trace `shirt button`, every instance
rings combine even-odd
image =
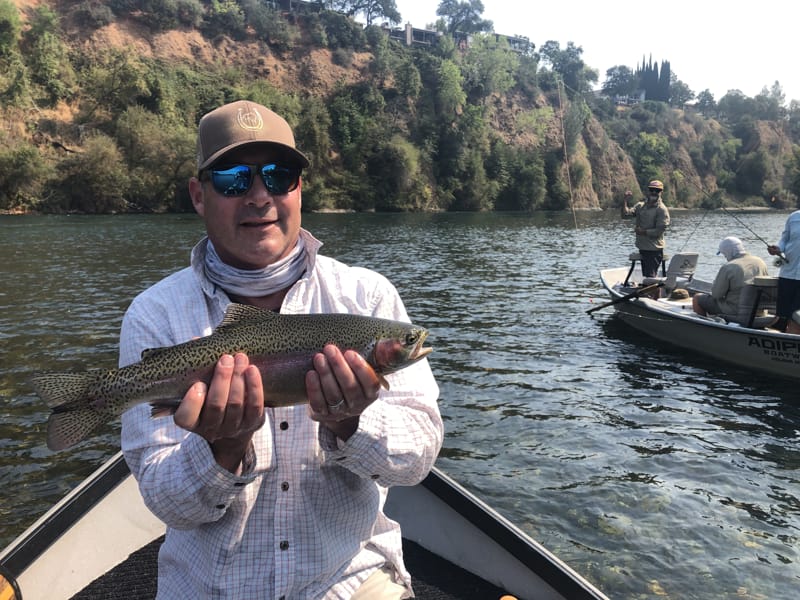
[[[281,430],[285,431],[286,430],[287,430],[289,426],[288,422],[284,421],[282,421],[279,426]]]
[[[371,479],[375,480],[379,479],[379,475],[377,474],[373,474],[372,476],[371,474]]]
[[[281,485],[282,492],[283,491],[288,491],[289,487],[289,483],[287,482],[283,482]]]
[[[280,542],[280,549],[284,551],[288,549],[289,547],[289,542],[284,540]]]
[[[245,485],[245,483],[243,482],[237,482],[233,484],[235,485],[233,486],[237,487],[241,487]]]
[[[224,504],[219,504],[215,506],[217,507],[216,508],[221,510],[226,508]]]

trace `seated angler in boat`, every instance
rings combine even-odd
[[[745,286],[752,284],[756,277],[764,277],[768,275],[768,269],[764,261],[760,258],[747,252],[740,238],[730,236],[723,239],[720,243],[717,255],[723,255],[727,262],[720,268],[714,280],[710,293],[696,293],[692,298],[692,307],[695,313],[703,316],[710,315],[720,315],[728,321],[743,323],[743,318],[739,315],[741,303],[740,299]]]

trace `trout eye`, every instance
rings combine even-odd
[[[406,345],[415,345],[419,339],[419,335],[415,333],[410,333],[406,335],[405,340]]]

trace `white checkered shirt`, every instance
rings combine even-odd
[[[171,418],[151,418],[147,403],[129,410],[122,417],[122,448],[147,505],[169,528],[159,555],[158,599],[173,600],[178,598],[279,599],[348,599],[364,580],[384,563],[395,567],[411,596],[409,575],[403,564],[399,525],[382,514],[388,486],[418,484],[431,469],[442,443],[443,426],[437,403],[438,388],[426,359],[405,369],[387,376],[390,386],[361,416],[357,432],[345,443],[339,443],[330,431],[309,418],[307,405],[266,409],[266,423],[256,434],[242,474],[237,476],[217,465],[205,439],[177,427]],[[135,298],[123,319],[120,346],[120,367],[138,361],[144,349],[174,345],[209,333],[220,322],[230,299],[203,276],[203,241],[193,249],[191,266],[161,281]],[[401,299],[392,284],[376,272],[348,266],[316,253],[321,243],[302,230],[309,257],[307,273],[290,290],[280,311],[286,313],[350,313],[409,321]]]

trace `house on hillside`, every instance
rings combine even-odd
[[[405,27],[401,29],[397,28],[393,29],[384,24],[381,28],[387,32],[390,38],[401,42],[408,46],[432,46],[443,34],[443,32],[414,28],[411,23],[406,23]]]
[[[410,23],[406,23],[405,27],[392,29],[386,23],[381,27],[391,38],[399,41],[409,46],[431,46],[444,34],[443,32],[416,28]],[[502,39],[506,40],[511,50],[522,54],[526,54],[533,51],[534,46],[527,37],[517,36],[509,36],[491,32],[487,35],[493,35],[496,41]],[[455,32],[452,36],[457,47],[463,50],[468,49],[473,35],[462,32]]]

